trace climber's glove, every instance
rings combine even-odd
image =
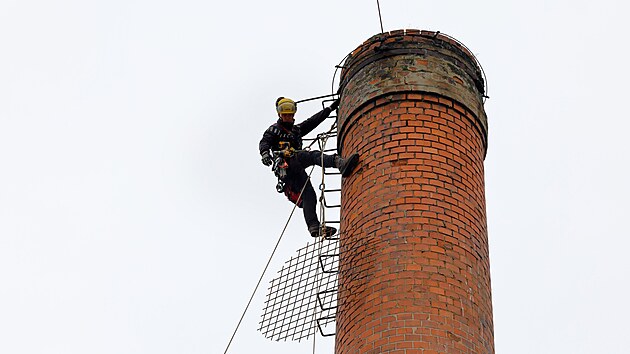
[[[264,151],[261,155],[261,159],[262,163],[266,166],[271,166],[273,162],[270,154],[268,151]]]

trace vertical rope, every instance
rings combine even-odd
[[[383,24],[381,15],[380,4],[379,0],[377,0],[377,5],[379,17],[381,30],[381,33],[384,33]]]

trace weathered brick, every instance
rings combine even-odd
[[[494,347],[483,168],[487,142],[487,124],[482,102],[483,79],[475,59],[464,47],[448,37],[429,31],[408,30],[380,34],[365,42],[354,51],[345,64],[342,73],[342,98],[339,110],[339,150],[343,153],[358,152],[361,157],[357,171],[342,182],[340,266],[336,353],[494,353]],[[381,55],[391,49],[399,50],[391,55]],[[449,72],[457,66],[457,73]]]

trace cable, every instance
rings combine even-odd
[[[292,210],[276,244],[259,279],[249,300],[244,310],[230,339],[224,352],[224,354],[227,354],[228,350],[242,322],[249,307],[268,268],[275,253],[286,230],[294,212],[298,204],[295,204]],[[314,165],[308,176],[307,181],[302,188],[298,197],[298,201],[301,197],[303,192],[307,184],[314,169]]]
[[[383,25],[382,20],[380,6],[379,0],[377,0],[377,5],[379,17],[381,29],[381,33],[384,33]]]
[[[294,212],[298,204],[295,204],[292,209],[287,221],[273,250],[265,266],[259,279],[247,304],[225,349],[224,354],[227,354],[231,344],[236,334],[257,291],[278,247],[291,219]],[[299,194],[298,199],[300,199],[307,185],[314,170],[314,165],[308,175],[308,177]],[[301,100],[296,102],[297,103],[334,96],[334,92],[333,94],[320,96],[318,97]],[[325,134],[330,134],[335,129],[336,121],[331,127]],[[313,144],[320,139],[319,135],[318,138],[313,140],[305,149],[309,149]],[[333,78],[333,87],[334,85],[334,80],[337,70],[336,68]],[[313,352],[315,349],[315,343],[313,343]],[[347,54],[342,61],[349,57]]]
[[[351,54],[352,53],[348,53],[339,63],[339,64],[335,66],[335,70],[333,75],[331,87],[331,92],[334,92],[334,84],[335,78],[337,74],[338,69],[343,68],[342,64]],[[336,93],[339,93],[340,94],[341,87],[341,83],[340,81],[340,86]]]

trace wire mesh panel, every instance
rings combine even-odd
[[[286,262],[279,272],[279,276],[271,281],[259,329],[268,338],[274,340],[300,340],[305,339],[314,334],[318,328],[323,336],[332,335],[327,333],[334,332],[334,326],[337,303],[337,282],[339,242],[338,237],[308,244],[297,251],[297,255]]]

